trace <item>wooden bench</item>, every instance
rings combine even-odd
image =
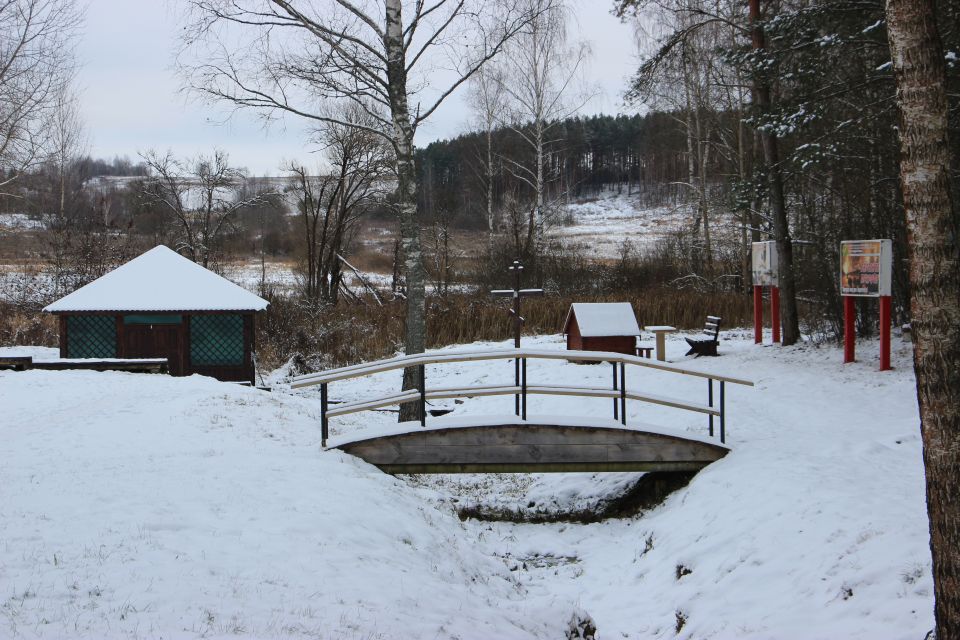
[[[697,358],[702,355],[714,356],[718,356],[717,347],[718,349],[720,325],[722,318],[714,316],[708,316],[702,333],[709,337],[701,339],[694,339],[686,338],[687,343],[690,345],[690,349],[685,355],[695,354]]]
[[[6,370],[22,371],[31,368],[32,364],[32,356],[0,356],[0,370],[8,369]]]
[[[648,359],[652,358],[653,349],[654,349],[653,345],[645,344],[637,344],[635,348],[635,355],[639,357],[643,357]]]

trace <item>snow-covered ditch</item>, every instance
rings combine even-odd
[[[319,447],[319,403],[316,391],[267,393],[206,379],[88,372],[0,372],[0,637],[102,637],[563,638],[573,613],[593,617],[600,638],[918,638],[932,626],[932,593],[917,412],[907,344],[895,345],[894,372],[876,373],[876,345],[859,345],[860,363],[844,366],[835,347],[754,347],[745,333],[725,332],[721,358],[685,361],[680,337],[668,341],[669,359],[757,381],[757,388],[728,387],[730,453],[661,505],[640,516],[585,525],[460,521],[455,510],[465,504],[554,509],[588,506],[625,490],[638,474],[580,474],[391,478],[354,458]],[[428,378],[453,386],[500,382],[512,373],[508,363],[468,363],[428,369]],[[608,384],[609,367],[557,362],[530,364],[531,382]],[[628,370],[628,384],[653,392],[702,400],[704,380]],[[704,418],[671,409],[628,402],[629,420],[705,433]],[[612,407],[608,400],[532,398],[529,412],[607,417]],[[399,386],[396,372],[332,385],[331,394],[338,401],[385,393]],[[387,426],[396,414],[375,412],[334,419],[333,435],[344,437]],[[445,405],[457,415],[510,413],[513,398],[478,398]],[[527,346],[562,348],[556,337],[530,339]]]

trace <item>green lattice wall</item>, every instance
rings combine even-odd
[[[202,315],[190,317],[190,339],[191,365],[196,366],[242,366],[244,362],[244,346],[243,315]]]
[[[112,316],[67,316],[67,358],[116,358],[116,319]]]

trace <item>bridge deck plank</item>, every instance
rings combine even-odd
[[[726,447],[676,435],[607,427],[537,424],[502,424],[420,430],[344,443],[336,447],[392,473],[468,472],[467,469],[508,468],[525,471],[614,470],[685,470],[698,469],[725,456],[728,451]]]

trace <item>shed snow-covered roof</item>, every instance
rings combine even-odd
[[[269,305],[267,301],[169,249],[161,245],[156,247],[48,306],[43,310],[49,312],[119,311],[261,311]]]
[[[640,330],[631,304],[626,302],[620,303],[572,303],[564,324],[564,333],[567,333],[571,320],[575,315],[580,334],[585,337],[616,336],[635,336],[640,335]]]

